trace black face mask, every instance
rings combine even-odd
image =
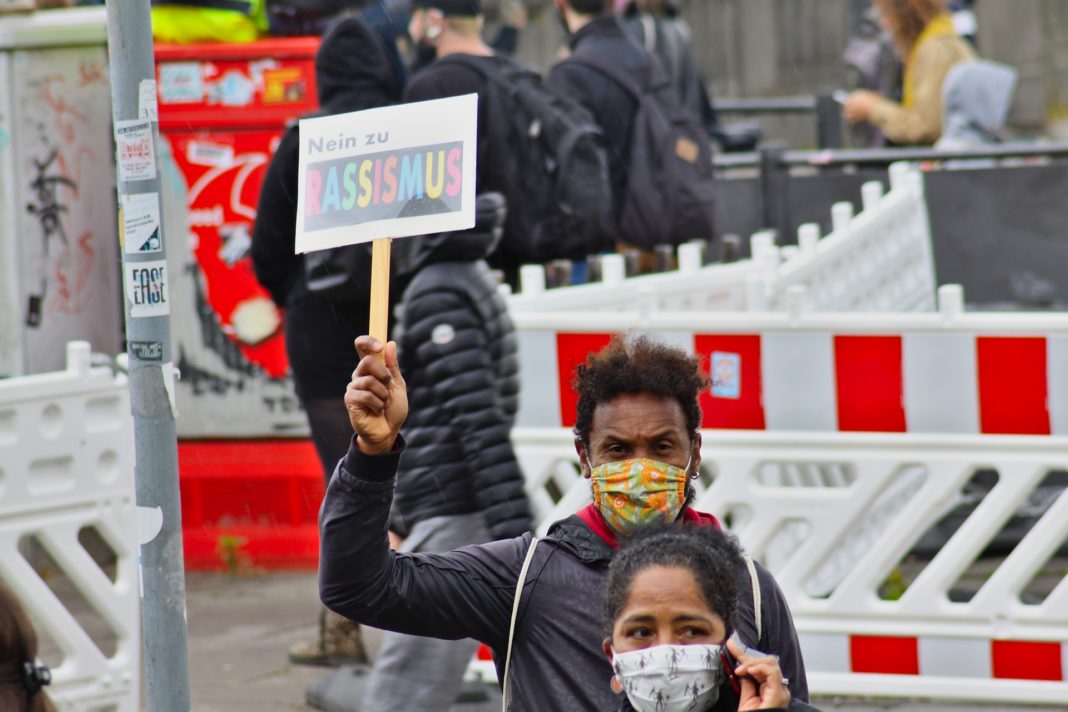
[[[410,73],[414,73],[434,62],[437,57],[437,51],[435,47],[427,43],[424,39],[414,44],[410,57]]]

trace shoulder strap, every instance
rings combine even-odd
[[[649,13],[643,13],[639,16],[642,27],[644,49],[651,54],[657,51],[657,29],[655,19]]]
[[[642,87],[629,75],[619,70],[614,66],[596,57],[573,55],[569,60],[594,70],[608,77],[626,90],[640,103],[645,93]]]
[[[461,53],[455,53],[447,55],[436,60],[436,63],[458,64],[468,68],[485,78],[490,78],[491,71],[487,64],[480,61],[480,58],[475,56]]]
[[[535,535],[531,541],[519,574],[515,592],[509,630],[502,689],[502,712],[507,712],[509,703],[510,673],[510,664],[513,640],[522,594],[528,571],[538,544],[539,540]]]
[[[755,564],[752,558],[748,555],[744,555],[744,559],[748,569],[751,580],[753,597],[755,624],[757,636],[757,640],[752,645],[759,646],[759,642],[762,635],[762,606],[760,585]]]

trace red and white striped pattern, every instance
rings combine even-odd
[[[894,637],[816,633],[800,633],[800,639],[807,669],[811,672],[903,675],[908,676],[933,676],[962,679],[984,679],[1068,682],[1068,643],[1057,641],[1033,641],[915,636]]]
[[[762,333],[708,333],[650,330],[655,337],[700,356],[705,367],[713,366],[714,387],[701,396],[704,429],[1053,435],[1068,434],[1068,334],[995,335],[958,329],[872,334],[803,330],[769,330]],[[577,397],[571,387],[575,367],[609,342],[611,332],[519,331],[523,387],[518,425],[532,427],[573,427]]]

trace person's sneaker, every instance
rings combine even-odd
[[[352,665],[367,664],[368,658],[362,640],[359,624],[324,609],[320,616],[320,633],[318,641],[297,643],[289,649],[288,657],[292,664],[301,665],[336,667],[343,665]]]

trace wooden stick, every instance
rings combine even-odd
[[[380,341],[384,346],[387,342],[387,338],[389,314],[389,287],[391,248],[391,238],[382,238],[373,240],[372,251],[372,270],[370,300],[369,334]],[[379,355],[384,361],[384,349]]]

